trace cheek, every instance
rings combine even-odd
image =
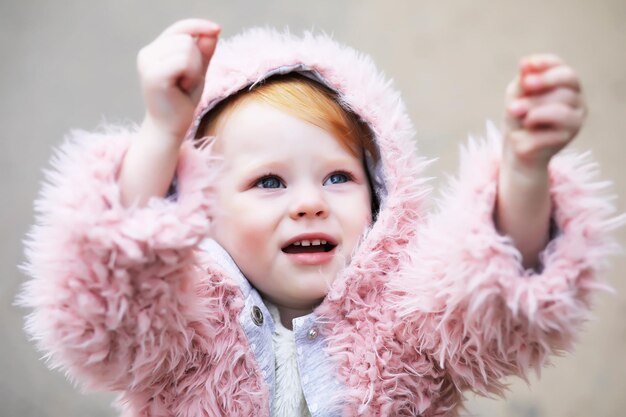
[[[364,232],[370,225],[372,221],[370,196],[368,192],[362,192],[342,201],[336,203],[336,210],[340,217],[343,231],[346,235],[345,237],[350,243],[353,247]]]
[[[218,203],[219,213],[215,216],[214,237],[234,256],[245,256],[249,254],[258,253],[271,240],[274,227],[273,215],[264,207],[242,198],[221,199]]]
[[[355,212],[355,218],[359,219],[361,226],[362,232],[366,228],[371,225],[372,221],[372,197],[371,192],[368,186],[363,186],[359,195],[358,203],[356,203],[358,207],[354,208]]]

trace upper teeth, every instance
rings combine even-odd
[[[300,246],[305,246],[318,245],[322,244],[323,245],[327,244],[327,240],[315,239],[313,240],[303,240],[294,242],[293,244],[297,246],[302,245]]]

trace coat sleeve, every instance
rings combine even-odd
[[[578,330],[587,317],[593,291],[610,288],[598,279],[607,265],[607,257],[620,249],[608,233],[625,222],[625,216],[614,216],[615,210],[605,193],[608,183],[595,181],[597,166],[589,160],[589,155],[566,154],[554,158],[549,168],[554,230],[551,240],[541,255],[542,266],[539,271],[523,270],[521,256],[507,236],[500,235],[494,226],[493,217],[501,146],[498,132],[490,128],[488,142],[471,141],[462,151],[460,173],[440,202],[439,208],[410,245],[410,260],[393,286],[395,307],[402,319],[397,333],[419,353],[426,353],[451,376],[456,387],[461,390],[468,389],[482,395],[503,394],[503,376],[516,375],[526,378],[529,369],[539,370],[554,355],[571,349]]]
[[[193,282],[200,275],[194,261],[194,249],[209,230],[210,165],[200,151],[187,144],[183,145],[177,170],[178,198],[152,198],[144,208],[122,206],[117,176],[123,156],[137,129],[110,128],[102,133],[74,132],[57,152],[35,205],[36,221],[25,243],[27,260],[23,268],[29,277],[18,299],[18,303],[33,310],[27,319],[26,330],[44,353],[51,367],[64,369],[69,377],[89,389],[117,390],[138,388],[151,384],[164,373],[172,370],[189,355],[189,342],[194,333],[190,325],[197,317]]]

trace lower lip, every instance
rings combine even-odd
[[[287,257],[295,263],[301,265],[321,265],[327,263],[331,261],[335,254],[336,246],[329,252],[303,253],[287,253],[283,252]]]

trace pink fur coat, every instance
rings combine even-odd
[[[484,395],[504,391],[503,378],[511,374],[525,377],[530,369],[539,369],[553,355],[571,349],[577,329],[587,316],[592,291],[604,286],[597,280],[616,245],[607,234],[620,223],[603,193],[606,183],[595,182],[596,168],[585,155],[559,155],[549,167],[556,234],[543,253],[541,272],[523,271],[519,254],[507,237],[497,234],[492,221],[500,151],[498,133],[490,127],[487,140],[472,141],[462,150],[460,172],[433,213],[424,208],[430,189],[421,178],[427,162],[415,154],[414,131],[399,95],[377,71],[370,59],[323,36],[306,35],[302,38],[258,28],[219,44],[208,74],[206,87],[198,114],[217,101],[274,73],[295,70],[312,74],[339,93],[343,104],[370,124],[382,154],[380,171],[385,191],[377,221],[368,230],[349,265],[339,275],[316,313],[342,393],[342,413],[346,416],[457,416],[465,389]],[[237,317],[245,305],[240,288],[232,278],[198,247],[210,232],[211,196],[215,174],[206,152],[185,144],[177,171],[178,199],[153,199],[146,208],[123,208],[116,179],[120,163],[136,128],[105,127],[101,133],[75,132],[58,152],[36,205],[38,216],[27,243],[27,273],[30,277],[21,295],[21,303],[32,309],[26,327],[53,368],[59,368],[86,389],[120,391],[119,403],[126,416],[268,416],[270,393]]]

